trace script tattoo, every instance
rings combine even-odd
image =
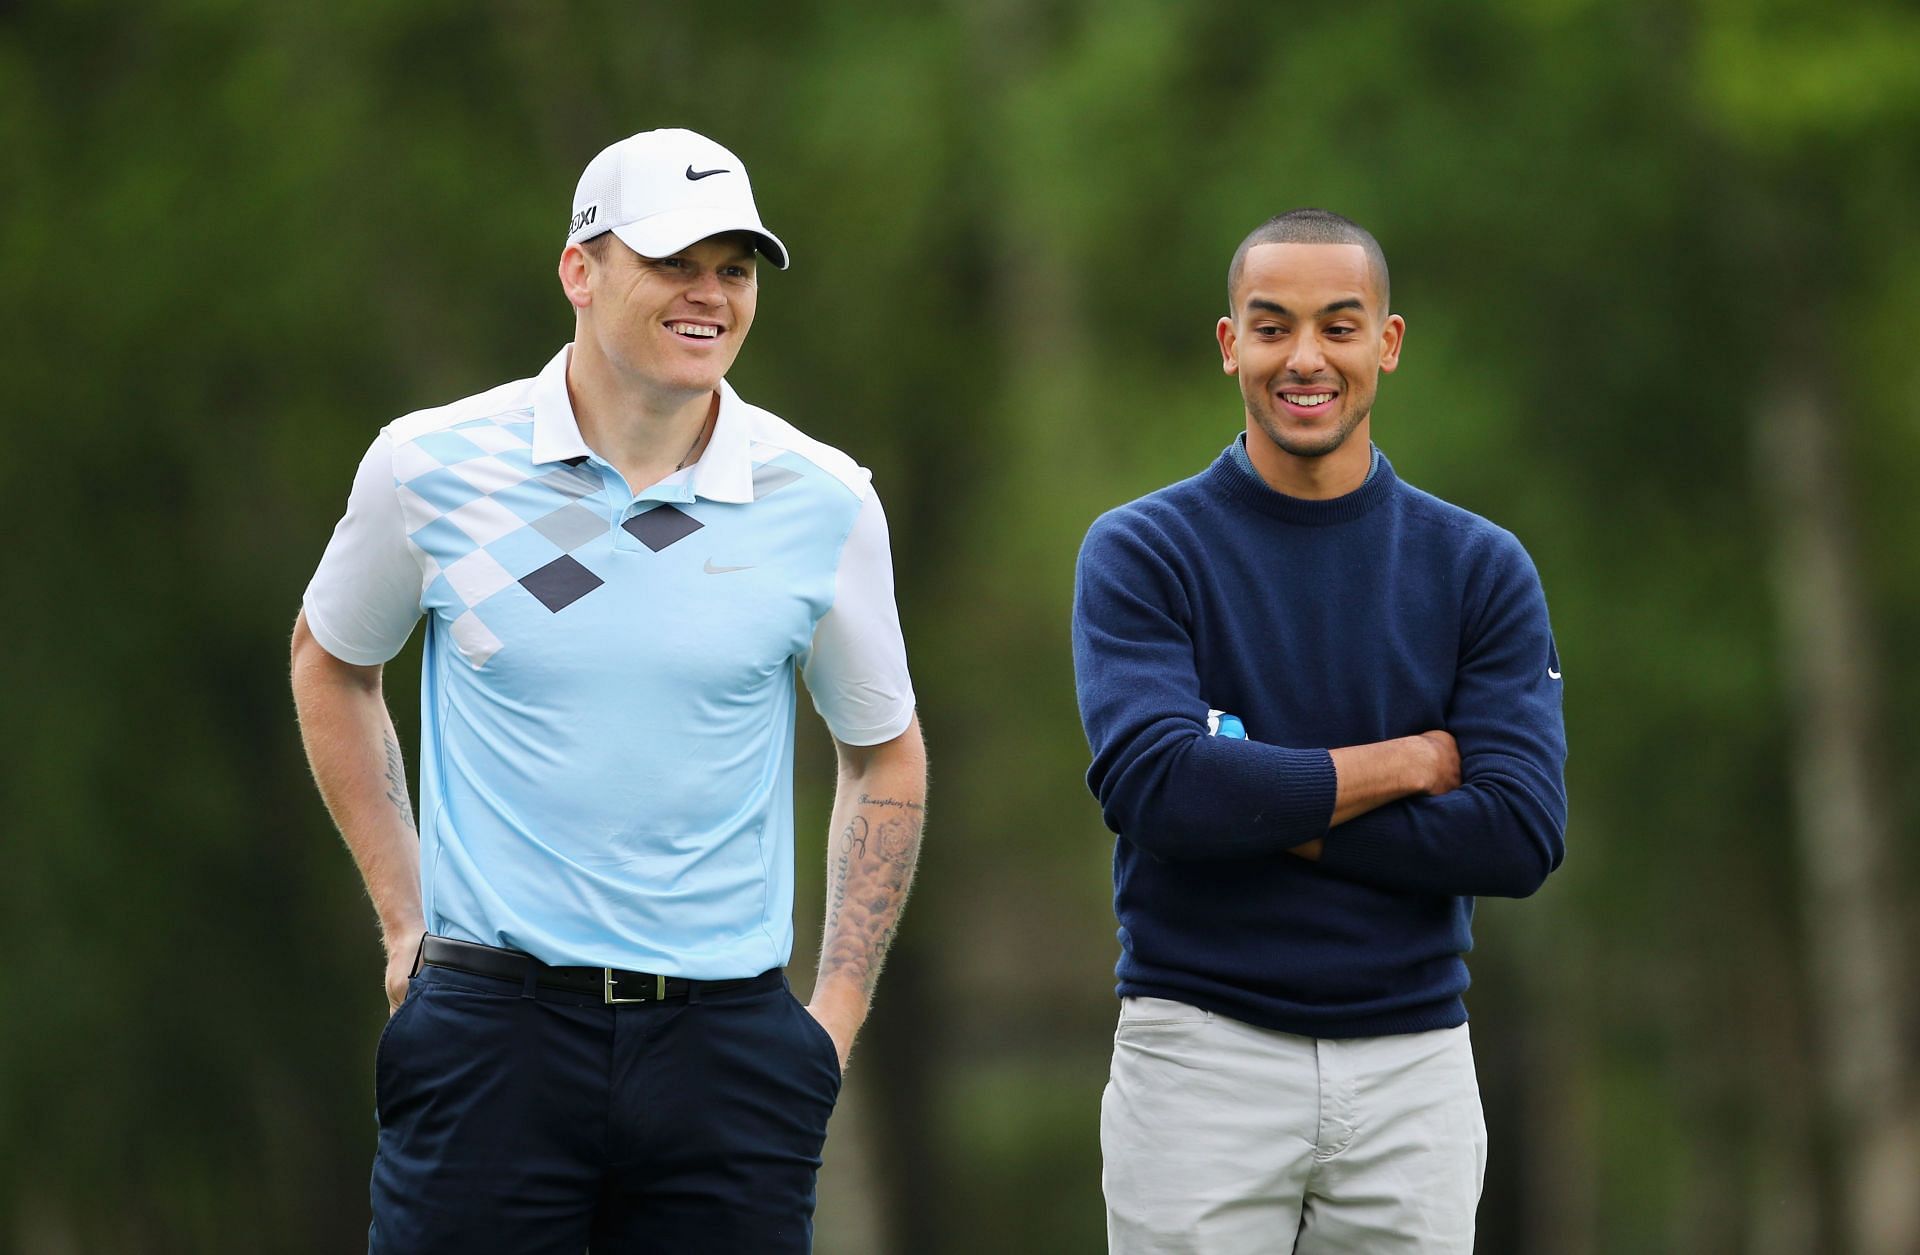
[[[404,766],[400,748],[395,738],[390,733],[385,736],[386,776],[388,784],[387,798],[401,815],[410,829],[415,829],[415,822],[406,783]]]
[[[843,831],[833,861],[829,911],[826,928],[830,934],[837,924],[846,895],[853,860],[856,854],[864,859],[870,827],[864,816],[856,814]]]
[[[918,802],[889,798],[873,798],[862,792],[854,815],[839,835],[833,853],[828,916],[824,932],[822,975],[843,971],[857,978],[868,995],[872,993],[887,951],[893,939],[918,858],[925,807]]]

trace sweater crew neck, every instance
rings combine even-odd
[[[1238,503],[1287,523],[1309,526],[1333,525],[1363,518],[1392,494],[1397,478],[1389,461],[1377,448],[1373,449],[1374,465],[1366,481],[1350,493],[1324,500],[1299,498],[1273,490],[1236,452],[1239,436],[1228,446],[1202,476],[1207,487]]]

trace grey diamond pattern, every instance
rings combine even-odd
[[[599,491],[601,485],[596,475],[588,469],[563,466],[547,473],[532,482],[546,486],[573,500]]]
[[[564,555],[523,577],[518,582],[551,611],[557,613],[605,582],[569,555]]]
[[[802,478],[797,472],[768,463],[755,467],[752,478],[753,498],[758,500]]]
[[[604,533],[607,524],[599,513],[574,502],[535,521],[532,527],[563,550],[570,551]]]
[[[627,520],[621,525],[625,530],[652,550],[658,552],[702,528],[704,524],[671,505],[662,505]]]

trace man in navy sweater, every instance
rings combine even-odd
[[[1537,572],[1513,534],[1404,483],[1370,441],[1378,374],[1396,368],[1406,324],[1390,311],[1387,263],[1370,232],[1326,210],[1295,210],[1262,224],[1238,248],[1229,273],[1229,313],[1216,327],[1225,372],[1240,381],[1246,430],[1203,472],[1103,515],[1080,551],[1072,632],[1080,707],[1093,755],[1088,781],[1113,832],[1121,1017],[1100,1121],[1112,1252],[1470,1252],[1486,1149],[1463,1001],[1474,897],[1531,895],[1561,860],[1566,810],[1560,669]]]

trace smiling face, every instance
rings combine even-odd
[[[1293,472],[1319,479],[1328,469],[1296,464],[1331,458],[1343,473],[1369,464],[1370,415],[1380,372],[1396,369],[1405,321],[1387,313],[1364,248],[1357,244],[1270,243],[1249,249],[1233,301],[1234,314],[1219,321],[1217,331],[1225,372],[1238,378],[1246,409],[1249,453],[1265,475],[1270,465],[1290,478]]]
[[[731,367],[751,327],[757,303],[756,257],[753,238],[742,233],[705,238],[665,258],[643,257],[612,236],[598,249],[581,249],[585,266],[579,273],[587,301],[574,300],[579,313],[576,343],[591,341],[594,352],[630,387],[664,396],[692,396],[713,391]]]

